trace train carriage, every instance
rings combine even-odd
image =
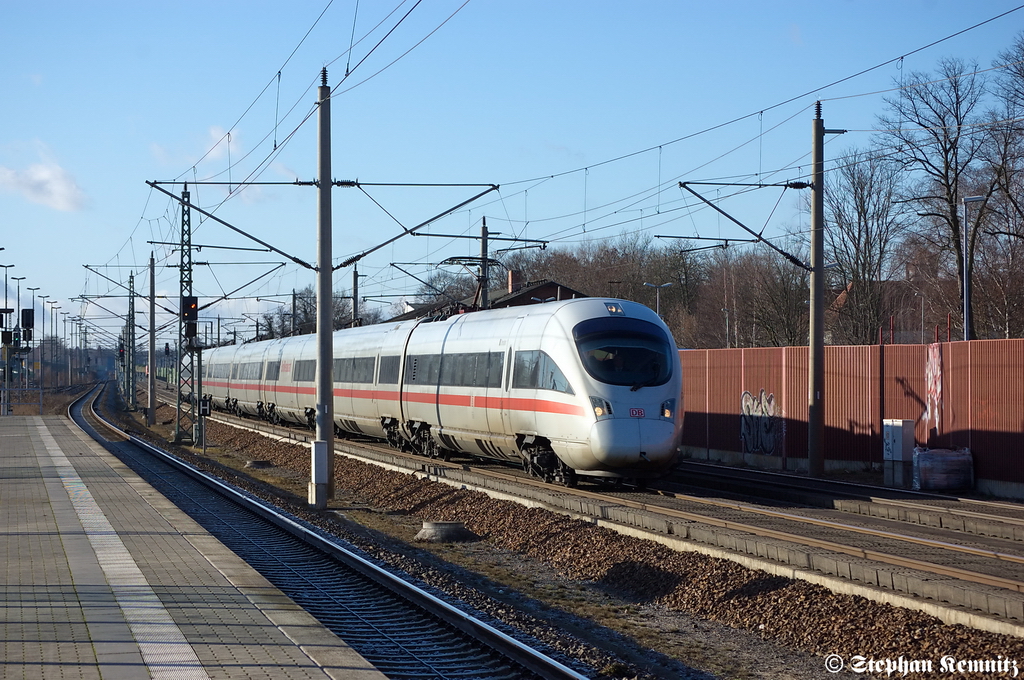
[[[520,463],[539,476],[572,484],[578,475],[643,479],[662,474],[675,461],[680,429],[680,366],[668,328],[650,309],[630,301],[587,298],[336,331],[333,337],[334,422],[338,431],[385,438],[393,445],[436,457],[454,452]],[[316,343],[312,335],[206,350],[206,386],[215,406],[254,416],[313,425],[315,409]]]

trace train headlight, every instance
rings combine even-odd
[[[602,398],[591,396],[590,399],[595,415],[598,419],[612,415],[612,408],[609,402]]]
[[[676,399],[670,399],[663,402],[661,406],[661,416],[666,419],[673,419],[676,408]]]

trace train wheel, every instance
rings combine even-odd
[[[405,442],[400,433],[397,423],[392,423],[385,426],[386,438],[389,446],[397,450],[403,450]]]
[[[576,471],[563,463],[560,462],[559,478],[562,484],[568,488],[576,488],[578,485],[578,477]]]

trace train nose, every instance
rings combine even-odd
[[[676,451],[676,427],[673,421],[656,418],[614,418],[599,420],[593,424],[591,430],[591,451],[594,458],[605,469],[613,470],[623,468],[658,468],[668,466],[674,458]]]

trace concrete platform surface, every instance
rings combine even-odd
[[[69,421],[61,416],[0,416],[0,543],[5,557],[0,624],[0,676],[7,678],[190,678],[341,678],[358,680],[384,678],[369,663]]]

